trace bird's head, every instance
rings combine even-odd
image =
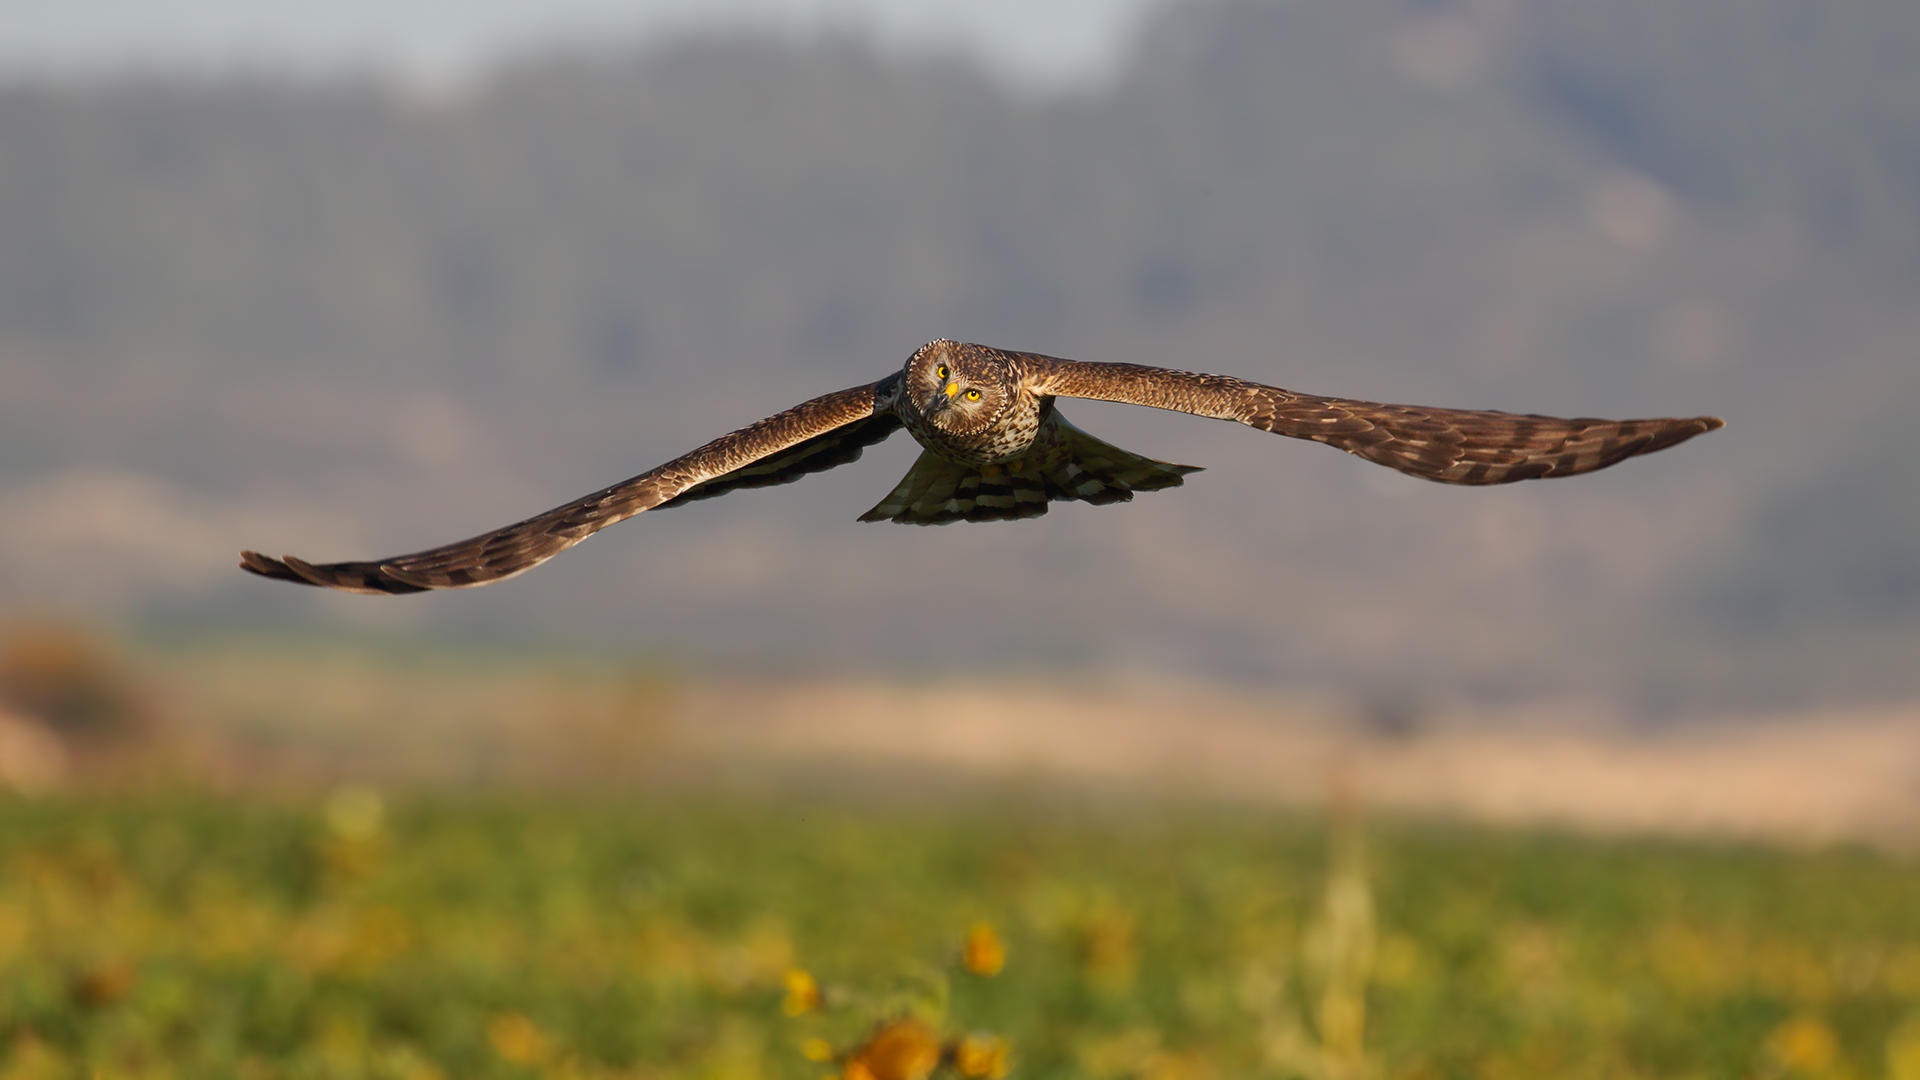
[[[934,426],[956,435],[971,435],[989,428],[1016,395],[1013,373],[1002,359],[982,347],[941,339],[929,343],[916,352],[906,368],[906,390],[923,416]]]

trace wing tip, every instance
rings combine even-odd
[[[390,595],[427,591],[435,586],[413,580],[417,575],[395,572],[385,565],[378,567],[375,573],[356,578],[343,571],[342,565],[318,567],[290,555],[284,555],[278,559],[250,550],[242,550],[239,565],[242,570],[268,579],[370,595]]]
[[[1643,447],[1635,451],[1632,456],[1660,451],[1690,440],[1695,437],[1725,427],[1725,420],[1716,416],[1700,416],[1679,420],[1666,421],[1665,431],[1656,432],[1653,438]]]
[[[300,575],[284,562],[251,550],[241,550],[240,555],[239,569],[268,579],[286,581],[306,585],[316,584]]]
[[[291,555],[283,555],[280,560],[283,564],[310,584],[323,587],[352,591],[372,591],[362,588],[356,588],[342,581],[337,574],[331,575],[323,573],[313,565]]]

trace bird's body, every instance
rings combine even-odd
[[[1039,517],[1052,501],[1121,502],[1138,492],[1177,486],[1195,467],[1166,463],[1121,450],[1074,427],[1058,414],[1057,397],[1081,397],[1175,410],[1332,445],[1379,464],[1446,484],[1487,485],[1588,472],[1670,446],[1723,425],[1716,417],[1613,421],[1392,405],[1306,395],[1240,379],[1139,365],[1087,363],[937,339],[918,350],[900,371],[872,383],[816,398],[721,438],[638,477],[470,540],[386,560],[316,565],[243,551],[241,568],[265,577],[358,592],[405,593],[483,585],[521,573],[603,528],[644,511],[714,497],[737,489],[785,483],[848,462],[904,426],[924,451],[900,484],[860,520],[927,524]]]

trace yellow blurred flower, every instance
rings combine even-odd
[[[1111,991],[1123,990],[1131,985],[1136,971],[1137,945],[1134,920],[1131,914],[1110,903],[1102,902],[1084,915],[1079,926],[1079,952],[1084,975],[1094,986]]]
[[[835,1056],[834,1047],[826,1040],[818,1037],[811,1037],[802,1041],[799,1048],[801,1055],[808,1060],[823,1063],[832,1061]]]
[[[1803,1016],[1788,1021],[1776,1029],[1769,1038],[1768,1049],[1781,1064],[1798,1073],[1813,1075],[1824,1074],[1834,1063],[1838,1054],[1838,1040],[1832,1029],[1819,1018]]]
[[[336,792],[326,801],[321,814],[325,829],[316,842],[316,849],[321,863],[332,876],[341,879],[364,878],[379,866],[385,845],[385,807],[378,793],[366,788],[350,787]]]
[[[1142,1080],[1202,1080],[1213,1073],[1205,1060],[1197,1056],[1185,1054],[1156,1053],[1148,1058],[1142,1067],[1140,1074]],[[1363,1073],[1351,1073],[1333,1072],[1328,1075],[1366,1075]]]
[[[842,1072],[842,1080],[925,1080],[941,1062],[941,1046],[937,1031],[918,1019],[904,1018],[885,1023],[861,1046],[849,1055]]]
[[[969,930],[962,953],[962,964],[969,972],[982,977],[992,976],[1000,972],[1004,966],[1006,958],[1005,947],[991,926],[983,921],[975,924]]]
[[[975,1080],[998,1080],[1008,1074],[1010,1048],[1005,1039],[996,1036],[967,1035],[958,1040],[952,1048],[953,1065],[962,1076]]]
[[[351,841],[369,841],[381,835],[385,820],[385,809],[383,801],[377,792],[363,787],[348,787],[336,791],[328,799],[322,813],[328,828],[338,838]]]
[[[1895,1029],[1889,1037],[1886,1050],[1888,1080],[1920,1080],[1920,1013],[1916,1013]]]
[[[785,996],[782,1003],[782,1012],[788,1016],[798,1016],[817,1010],[823,1002],[820,988],[814,977],[804,969],[794,968],[788,970],[784,976]]]
[[[526,1065],[536,1064],[546,1055],[547,1039],[530,1019],[518,1012],[493,1015],[487,1022],[487,1038],[494,1050],[504,1059],[517,1064]]]

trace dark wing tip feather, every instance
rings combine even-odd
[[[1718,417],[1658,418],[1615,421],[1589,417],[1563,419],[1544,415],[1446,409],[1298,396],[1287,399],[1276,396],[1272,409],[1257,416],[1257,427],[1323,442],[1381,465],[1440,483],[1479,486],[1584,474],[1607,468],[1630,458],[1661,451],[1725,425]]]
[[[367,594],[408,594],[427,591],[429,587],[414,584],[386,575],[384,566],[368,563],[342,563],[314,565],[289,555],[283,555],[281,561],[295,572],[313,584],[338,590]]]
[[[1726,427],[1725,420],[1710,415],[1669,422],[1667,429],[1657,431],[1649,445],[1640,453],[1648,453],[1677,445],[1699,435]]]
[[[277,559],[248,550],[241,553],[240,569],[270,579],[366,594],[408,594],[426,591],[428,587],[406,580],[382,566],[364,563],[346,563],[315,565],[290,555]]]
[[[1670,448],[1698,436],[1725,427],[1725,421],[1719,417],[1701,416],[1697,417],[1642,421],[1625,421],[1614,425],[1631,424],[1641,428],[1652,424],[1652,430],[1643,434],[1644,444],[1625,456],[1638,456]]]
[[[1485,482],[1474,479],[1464,481],[1501,483],[1519,479],[1577,475],[1602,469],[1631,458],[1662,451],[1725,425],[1717,416],[1617,421],[1584,419],[1571,422],[1580,427],[1556,448],[1532,447],[1522,462],[1510,467],[1503,477],[1496,468],[1494,476]]]
[[[295,572],[283,562],[250,550],[243,550],[240,554],[240,568],[253,574],[271,579],[291,582],[306,585],[315,584]]]
[[[1694,417],[1684,426],[1685,430],[1674,439],[1675,444],[1698,435],[1724,428],[1726,424],[1725,420],[1719,417],[1711,416]]]

